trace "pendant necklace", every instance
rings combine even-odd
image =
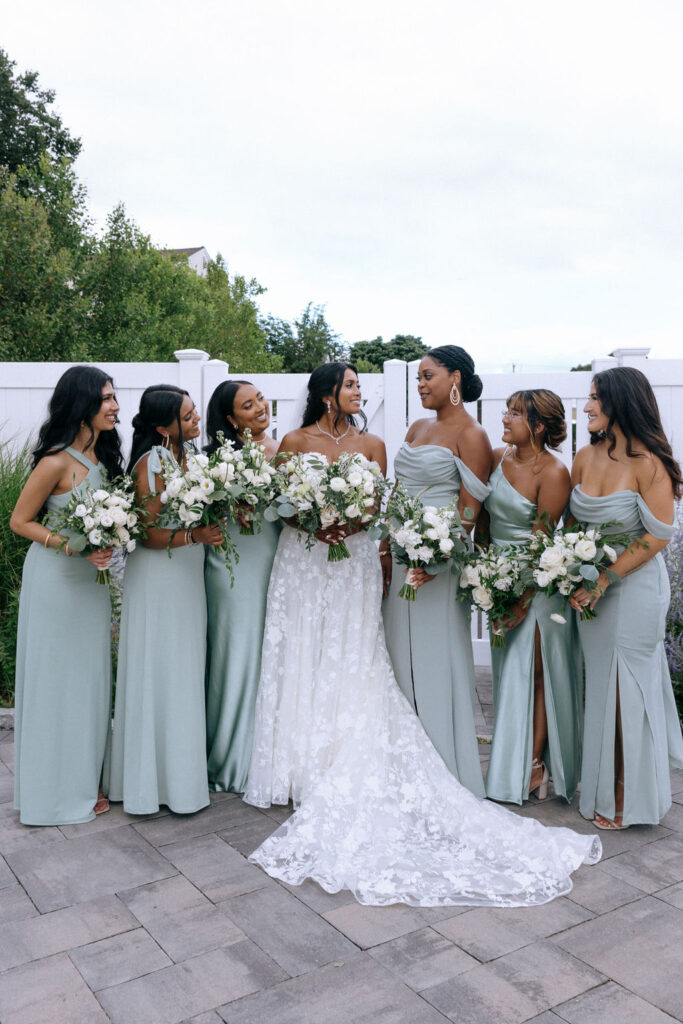
[[[322,429],[316,420],[316,426],[320,433],[326,436],[335,442],[335,444],[339,445],[340,441],[348,435],[351,429],[351,424],[348,425],[346,431],[338,437]]]

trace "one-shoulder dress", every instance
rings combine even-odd
[[[670,586],[663,558],[660,552],[641,567],[608,588],[596,607],[597,617],[578,626],[585,662],[585,709],[580,811],[587,819],[597,814],[614,819],[616,699],[618,686],[623,736],[624,768],[624,797],[623,824],[657,824],[671,806],[670,767],[683,768],[683,741],[671,685],[664,644],[665,619],[670,599]],[[604,534],[619,532],[637,537],[646,532],[659,539],[669,540],[675,528],[656,519],[639,493],[627,489],[604,496],[589,496],[578,486],[572,490],[569,507],[575,519],[583,526],[614,523]]]
[[[399,686],[417,714],[432,742],[454,776],[477,796],[484,796],[484,785],[480,765],[474,714],[475,681],[469,609],[457,599],[459,579],[455,573],[444,572],[420,588],[415,603],[399,598],[398,593],[405,579],[402,567],[394,564],[391,588],[382,608],[387,647]],[[490,490],[449,448],[431,444],[413,447],[404,442],[395,458],[395,474],[411,495],[421,493],[422,504],[443,507],[459,495],[461,482],[475,499],[482,502]]]
[[[495,722],[486,786],[487,796],[496,800],[521,804],[529,796],[533,735],[535,636],[537,626],[540,634],[548,731],[547,758],[555,793],[571,801],[577,787],[580,765],[582,664],[575,617],[564,609],[565,599],[559,595],[550,597],[537,591],[531,602],[524,620],[505,635],[506,647],[492,649],[492,664]],[[528,543],[538,511],[537,506],[518,492],[505,476],[502,461],[488,480],[491,491],[484,503],[489,514],[491,542],[497,547]],[[551,620],[550,615],[563,612],[567,624],[561,625]]]
[[[128,558],[124,574],[109,795],[112,801],[123,801],[124,809],[131,814],[151,814],[163,803],[176,813],[192,813],[209,804],[206,762],[205,698],[204,693],[206,646],[206,606],[203,545],[174,548],[170,559],[166,548],[155,550],[138,545]],[[155,489],[155,474],[161,473],[162,459],[170,458],[167,450],[157,445],[149,451],[148,480],[151,491]]]
[[[23,570],[19,612],[16,667],[15,768],[14,806],[20,813],[21,822],[28,825],[57,825],[86,822],[93,819],[110,727],[111,699],[111,609],[109,587],[97,584],[97,569],[87,560],[76,555],[69,556],[34,541],[27,552]],[[65,451],[89,469],[84,481],[70,491],[47,498],[48,516],[63,508],[88,485],[95,489],[102,485],[104,469],[70,447]]]
[[[205,577],[208,617],[208,640],[206,682],[206,719],[209,786],[212,790],[242,793],[246,786],[253,741],[255,707],[261,666],[261,651],[269,580],[280,532],[280,524],[264,521],[262,532],[243,536],[235,524],[229,528],[240,559],[234,568],[235,581],[232,587],[222,552],[206,546]]]

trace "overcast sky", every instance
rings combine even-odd
[[[293,319],[309,301],[326,306],[328,321],[348,342],[399,333],[419,334],[429,346],[453,341],[469,349],[483,370],[572,366],[621,346],[651,346],[653,357],[683,356],[682,222],[683,140],[683,4],[678,0],[424,0],[408,3],[403,0],[204,0],[200,3],[159,0],[33,0],[4,6],[0,44],[21,69],[37,69],[43,86],[56,89],[59,114],[84,146],[76,166],[99,224],[117,201],[161,247],[203,245],[226,258],[232,272],[256,277],[266,289],[262,310]]]

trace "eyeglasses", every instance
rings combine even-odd
[[[523,420],[523,414],[515,410],[511,410],[506,407],[501,410],[501,418],[504,419],[506,418],[512,420]]]

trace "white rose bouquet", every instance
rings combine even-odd
[[[356,531],[360,529],[379,536],[382,530],[376,526],[380,516],[382,499],[388,487],[377,463],[370,461],[360,453],[343,452],[337,461],[330,465],[318,453],[299,453],[282,464],[281,471],[284,478],[284,485],[265,517],[269,519],[282,518],[295,519],[299,530],[307,532],[306,546],[309,550],[316,541],[315,531],[339,525],[348,525]],[[338,561],[350,557],[350,552],[343,539],[337,545],[329,545],[328,561]]]
[[[209,458],[209,471],[212,478],[231,500],[230,518],[239,523],[241,535],[253,535],[255,531],[261,533],[263,515],[281,489],[283,481],[281,472],[269,463],[264,447],[253,442],[250,429],[245,429],[243,447],[238,449],[231,440],[227,440],[219,433],[220,446]]]
[[[500,547],[490,546],[487,550],[482,549],[470,556],[470,561],[464,566],[460,577],[458,599],[469,602],[487,614],[490,622],[494,623],[492,645],[498,647],[505,647],[505,629],[499,624],[508,615],[513,604],[520,599],[529,585],[530,579],[529,551],[527,545],[511,545]]]
[[[533,584],[549,596],[559,593],[568,600],[576,589],[583,587],[590,591],[596,590],[599,574],[604,573],[611,582],[617,581],[621,578],[609,568],[617,559],[616,546],[628,546],[634,538],[625,534],[609,533],[610,545],[603,540],[613,523],[605,523],[583,529],[576,525],[557,529],[551,535],[538,531],[532,535],[530,546]],[[586,621],[596,617],[597,613],[587,605],[581,612],[581,618]],[[561,614],[555,613],[550,618],[563,625],[567,621]]]
[[[144,535],[140,515],[141,509],[136,505],[135,486],[131,477],[125,476],[97,489],[93,489],[87,485],[76,493],[65,507],[49,516],[49,525],[53,533],[61,535],[72,552],[85,553],[112,548],[130,552],[135,548],[137,539]],[[98,569],[96,583],[108,585],[110,581],[109,569]]]
[[[457,506],[457,500],[442,508],[422,504],[420,497],[423,492],[414,496],[408,495],[399,481],[389,501],[385,518],[393,557],[397,563],[413,569],[421,568],[431,575],[460,567],[469,555],[469,546]],[[415,601],[418,593],[412,582],[411,572],[408,572],[405,582],[398,593],[404,600]],[[473,518],[472,510],[464,510],[472,514],[467,518]]]

